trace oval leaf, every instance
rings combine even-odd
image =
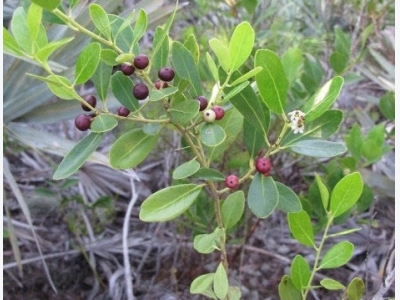
[[[118,71],[112,75],[111,80],[111,88],[112,92],[118,101],[125,107],[131,111],[136,111],[139,107],[138,100],[134,97],[132,92],[134,85],[131,79],[123,74],[122,72]]]
[[[229,46],[230,62],[230,72],[237,70],[247,59],[250,55],[254,45],[255,35],[254,31],[252,27],[249,23],[245,21],[236,26],[231,38]]]
[[[297,290],[295,286],[293,284],[292,280],[289,275],[284,275],[281,280],[279,284],[279,293],[280,299],[295,300],[301,300],[302,296],[301,292]]]
[[[206,291],[210,289],[211,289],[212,284],[213,284],[215,273],[207,273],[209,274],[205,274],[201,275],[194,280],[191,284],[190,289],[190,293],[195,294],[202,294]]]
[[[297,195],[290,188],[283,184],[279,182],[275,182],[278,191],[279,197],[279,201],[277,207],[279,209],[287,213],[292,212],[298,212],[302,210],[302,205]]]
[[[245,200],[244,191],[237,191],[234,193],[229,195],[223,202],[221,209],[222,219],[225,229],[231,228],[238,223],[244,212]]]
[[[228,293],[229,285],[227,274],[222,262],[218,265],[216,272],[215,273],[213,285],[214,291],[216,295],[219,299],[225,299]]]
[[[92,78],[96,91],[100,98],[103,102],[106,101],[107,95],[111,80],[112,68],[112,66],[108,65],[104,62],[100,61],[94,74]]]
[[[362,279],[357,277],[353,279],[348,286],[346,293],[348,297],[349,300],[361,300],[365,292],[365,285]]]
[[[47,85],[52,92],[53,94],[62,99],[69,100],[74,99],[78,99],[79,96],[77,94],[74,89],[71,88],[72,85],[70,81],[65,77],[57,75],[49,75],[45,81],[46,81]]]
[[[173,171],[172,176],[174,180],[182,179],[188,177],[192,175],[198,171],[200,167],[200,163],[199,162],[195,160],[191,160],[179,166]]]
[[[172,122],[179,124],[183,126],[184,126],[198,114],[199,110],[199,102],[197,101],[186,100],[184,101],[176,104],[174,103],[170,109],[168,111],[171,117]]]
[[[164,89],[158,90],[154,90],[150,91],[149,96],[149,101],[158,101],[163,99],[174,94],[178,91],[178,88],[176,87],[169,87]]]
[[[308,262],[300,255],[296,255],[292,262],[290,270],[291,276],[292,281],[294,286],[300,291],[301,291],[307,288],[311,275],[311,274]]]
[[[330,248],[324,256],[321,261],[319,268],[320,269],[336,268],[341,266],[347,263],[350,259],[353,253],[354,248],[353,244],[347,241],[342,241]]]
[[[62,2],[62,0],[30,0],[34,3],[42,7],[47,10],[51,10],[49,11],[56,9]]]
[[[215,38],[211,38],[213,39],[209,40],[209,44],[211,48],[217,57],[218,60],[222,68],[227,72],[229,71],[230,65],[230,55],[228,47],[225,45],[219,40]]]
[[[209,234],[202,234],[198,235],[194,238],[194,242],[193,246],[199,253],[206,254],[212,253],[214,250],[218,249],[218,245],[220,245],[220,239],[222,234],[223,236],[223,230],[219,228],[216,228],[213,233]]]
[[[203,144],[209,147],[213,147],[217,146],[223,142],[225,140],[226,136],[224,129],[220,126],[214,123],[210,124],[204,124],[204,123],[199,126],[200,136],[200,138]]]
[[[329,200],[329,191],[325,184],[322,181],[322,180],[318,174],[315,174],[316,178],[315,179],[317,183],[320,193],[323,206],[324,206],[325,210],[328,210]]]
[[[107,39],[111,39],[111,33],[110,20],[109,20],[106,12],[103,8],[103,7],[97,4],[93,3],[92,2],[89,6],[89,11],[90,17],[97,29],[99,30],[100,34],[103,34]]]
[[[248,197],[247,201],[250,209],[258,218],[265,218],[269,216],[274,210],[278,203],[279,195],[274,181],[271,176],[267,177],[259,173],[256,173],[250,185],[248,193]]]
[[[345,286],[339,282],[333,279],[327,278],[325,278],[320,281],[321,287],[322,285],[325,289],[332,290],[344,290],[345,288]]]
[[[159,135],[147,135],[141,130],[134,129],[134,130],[128,132],[119,137],[112,146],[110,150],[110,163],[114,168],[121,169],[126,169],[130,168],[135,167],[140,163],[148,156],[158,140]]]
[[[98,133],[110,131],[118,125],[118,121],[112,116],[107,114],[101,114],[97,116],[93,119],[93,120],[90,127],[91,131],[94,132]]]
[[[310,218],[308,214],[304,210],[302,211],[288,214],[288,221],[290,230],[295,239],[299,241],[302,245],[314,247],[314,239],[313,226]]]
[[[317,157],[331,157],[339,155],[344,153],[348,149],[341,143],[322,140],[302,140],[293,144],[289,147],[293,152],[304,155],[308,156]]]
[[[90,133],[90,134],[77,143],[66,155],[58,167],[53,176],[53,180],[58,180],[66,178],[70,176],[76,172],[85,162],[90,155],[95,151],[100,144],[103,138],[103,134],[94,133]]]
[[[75,84],[82,84],[88,81],[94,73],[100,61],[101,51],[101,47],[99,43],[95,42],[87,45],[82,51],[79,56],[76,64],[75,73]]]
[[[149,222],[161,222],[173,219],[185,212],[194,202],[197,198],[201,190],[202,186],[194,184],[184,184],[182,185],[170,186],[159,191],[151,195],[142,203],[139,217],[142,221]]]
[[[192,176],[195,178],[211,181],[224,181],[225,179],[225,175],[222,173],[214,169],[208,168],[201,168]]]

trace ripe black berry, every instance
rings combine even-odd
[[[263,174],[269,174],[269,173],[271,169],[271,163],[269,159],[267,158],[261,157],[256,160],[255,165],[257,171]]]
[[[215,121],[216,116],[215,112],[211,109],[206,109],[208,110],[203,111],[203,120],[208,123],[211,123]]]
[[[94,108],[96,105],[96,101],[97,103],[96,97],[93,95],[88,95],[84,97],[84,100]],[[82,103],[81,106],[83,110],[87,111],[91,111],[91,109],[89,107]]]
[[[117,112],[118,115],[121,116],[125,117],[129,115],[130,113],[130,109],[129,111],[126,107],[122,106],[120,107],[119,108]]]
[[[141,100],[146,99],[149,93],[148,87],[144,84],[142,83],[138,83],[140,84],[136,84],[133,89],[133,94],[136,99]]]
[[[158,77],[162,80],[168,82],[174,79],[175,73],[173,69],[171,68],[166,67],[161,69],[160,69],[158,73]]]
[[[126,64],[122,64],[121,66],[121,70],[124,75],[128,76],[132,75],[135,71],[135,67],[131,65]]]
[[[225,114],[225,111],[223,107],[216,105],[212,108],[216,115],[216,120],[219,120],[223,118]]]
[[[225,182],[226,187],[231,188],[229,189],[234,189],[238,187],[239,185],[239,178],[237,176],[233,175],[230,175],[226,177]]]
[[[208,104],[208,100],[203,96],[197,96],[196,99],[197,100],[200,102],[200,107],[199,111],[202,111],[207,108]]]
[[[162,86],[162,88],[166,88],[168,87],[168,83],[166,82],[162,82],[164,81],[157,80],[155,83],[155,88],[159,90]]]
[[[90,116],[83,114],[79,114],[75,119],[75,124],[76,128],[80,130],[81,131],[85,131],[89,129],[91,124],[91,120]]]
[[[138,54],[134,59],[134,65],[136,68],[141,70],[147,68],[149,64],[149,59],[146,55],[142,54]]]

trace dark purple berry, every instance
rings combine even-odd
[[[197,96],[196,99],[197,100],[200,102],[200,106],[199,111],[202,111],[207,108],[208,104],[208,100],[203,96]]]
[[[216,105],[214,106],[212,107],[214,108],[212,108],[216,115],[216,120],[219,120],[223,118],[225,114],[225,111],[223,107]]]
[[[271,169],[271,163],[269,159],[264,157],[262,157],[257,159],[256,158],[255,164],[256,170],[261,173],[264,174],[268,174],[268,176]]]
[[[174,79],[175,73],[173,69],[172,68],[164,67],[166,68],[161,68],[158,73],[158,77],[162,80],[168,82]]]
[[[124,75],[128,76],[132,75],[135,71],[135,67],[131,65],[127,64],[122,64],[121,66],[121,70]]]
[[[85,131],[89,129],[91,124],[91,120],[90,116],[83,114],[79,114],[75,119],[75,124],[76,128],[80,130],[81,131]]]
[[[84,98],[84,100],[94,108],[96,105],[96,101],[97,103],[96,97],[92,95],[86,95]],[[83,110],[87,111],[91,111],[91,109],[83,103],[82,102],[81,106]]]
[[[118,115],[121,116],[125,117],[129,115],[130,113],[130,109],[129,111],[126,107],[122,106],[120,107],[119,108],[117,112]]]
[[[160,81],[162,80],[157,80],[155,83],[155,88],[159,90],[162,86],[162,88],[166,88],[168,87],[168,83],[166,82]]]
[[[146,55],[142,54],[138,54],[134,59],[134,65],[136,68],[141,70],[147,68],[149,64],[149,59]]]
[[[226,177],[225,182],[226,187],[227,187],[231,189],[236,189],[239,185],[239,178],[236,176],[234,175],[230,175]]]
[[[141,83],[137,84],[136,84],[133,89],[133,94],[136,99],[141,100],[146,99],[149,94],[149,92],[148,88],[145,84]]]

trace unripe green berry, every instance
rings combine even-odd
[[[216,116],[215,112],[211,109],[206,109],[208,110],[203,111],[203,120],[208,123],[211,123],[215,121],[216,117]]]

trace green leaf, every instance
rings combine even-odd
[[[334,217],[336,217],[344,213],[352,207],[356,203],[360,196],[363,190],[363,184],[361,176],[359,172],[355,172],[344,177],[337,183],[332,192],[330,203],[330,209]]]
[[[132,50],[134,45],[135,44],[142,38],[146,31],[147,30],[148,20],[146,12],[142,9],[140,9],[139,14],[134,27],[133,30],[133,39],[131,47]],[[128,51],[131,52],[133,51]]]
[[[219,145],[225,140],[226,136],[224,129],[220,126],[214,123],[208,124],[202,123],[199,127],[200,136],[201,142],[205,145],[209,147],[215,147]]]
[[[49,88],[52,92],[53,94],[62,99],[69,100],[74,99],[78,99],[79,97],[77,94],[74,89],[71,89],[72,85],[70,81],[65,77],[57,75],[49,75],[45,80]],[[60,84],[61,81],[64,85]]]
[[[351,129],[349,133],[344,138],[347,147],[351,155],[358,161],[361,157],[361,152],[363,145],[364,141],[363,139],[363,135],[361,131],[360,126],[356,123]]]
[[[330,107],[335,101],[339,95],[343,85],[344,80],[341,76],[337,76],[330,80],[306,102],[302,110],[306,114],[306,118],[307,122],[310,122],[317,118],[330,108]]]
[[[348,61],[346,56],[341,53],[337,52],[333,52],[330,56],[329,59],[329,63],[332,68],[337,74],[341,74],[345,69],[347,66]]]
[[[103,134],[94,133],[90,133],[90,134],[77,143],[65,156],[56,170],[53,176],[53,180],[58,180],[66,178],[70,176],[76,172],[85,162],[88,158],[97,148],[100,144],[103,138]]]
[[[111,88],[112,92],[118,101],[125,107],[131,111],[135,111],[139,108],[139,104],[137,99],[133,95],[133,89],[134,85],[131,79],[123,74],[122,72],[118,71],[111,76]]]
[[[345,286],[339,282],[333,279],[329,278],[325,278],[320,281],[320,285],[324,287],[325,289],[332,290],[344,290],[345,288]]]
[[[192,55],[188,49],[182,44],[178,42],[174,41],[172,44],[171,58],[174,69],[177,75],[182,79],[189,81],[197,95],[201,95],[202,93],[201,82],[198,70],[196,64]]]
[[[336,27],[335,30],[335,51],[336,51],[344,56],[343,57],[346,62],[347,63],[350,57],[351,51],[351,39],[349,35],[344,33],[340,27]]]
[[[212,299],[217,299],[214,293],[211,288],[214,281],[215,273],[207,273],[209,274],[204,274],[199,276],[191,283],[190,288],[190,293],[195,294],[202,294],[208,296],[209,296],[209,294]]]
[[[215,63],[211,56],[207,51],[206,53],[206,58],[208,67],[212,75],[215,82],[218,82],[219,78],[218,77],[218,68]]]
[[[158,101],[166,98],[174,94],[178,91],[178,88],[176,87],[168,87],[160,90],[154,90],[150,91],[149,96],[149,101]]]
[[[235,286],[229,286],[228,293],[227,297],[228,297],[229,300],[240,300],[242,295],[242,294],[239,287]]]
[[[300,255],[296,255],[292,262],[290,270],[290,274],[292,281],[293,285],[300,291],[304,290],[308,287],[308,283],[310,279],[311,275],[310,268],[308,262]]]
[[[74,39],[74,37],[70,37],[68,38],[67,38],[52,42],[49,43],[43,47],[40,48],[36,53],[36,55],[37,59],[43,62],[47,60],[51,54],[53,54],[56,50],[65,45]]]
[[[223,236],[223,229],[217,228],[210,234],[203,234],[197,235],[194,239],[193,248],[194,246],[195,250],[202,254],[208,254],[219,248],[221,236]]]
[[[18,44],[14,38],[8,30],[4,27],[3,28],[3,52],[5,53],[14,55],[19,56],[23,56],[23,52],[20,48]]]
[[[230,70],[231,72],[236,70],[247,60],[251,53],[254,45],[255,35],[254,31],[251,25],[246,21],[236,26],[231,38],[229,46],[230,66]]]
[[[111,49],[102,49],[101,52],[101,59],[104,63],[108,65],[115,66],[119,64],[116,60],[118,56],[118,53]]]
[[[87,45],[81,52],[78,58],[75,69],[75,84],[82,84],[88,81],[92,76],[96,70],[100,62],[101,48],[100,43],[94,42]]]
[[[303,63],[303,59],[301,50],[298,48],[291,48],[286,51],[282,57],[282,65],[285,72],[286,77],[288,81],[288,85],[291,86],[295,80],[295,79],[299,77],[299,72],[301,67]]]
[[[257,172],[254,177],[250,185],[248,193],[248,197],[247,201],[250,209],[258,218],[265,218],[269,216],[274,210],[277,205],[278,205],[279,197],[276,185],[274,181],[271,176],[265,177],[264,175]]]
[[[15,40],[21,49],[30,54],[32,53],[32,40],[29,31],[27,21],[27,14],[22,7],[17,7],[14,12],[10,24],[10,28]]]
[[[301,77],[301,80],[308,93],[313,94],[320,85],[321,81],[324,76],[324,70],[321,65],[320,60],[319,58],[314,58],[311,54],[307,53],[305,53],[304,58],[304,71]]]
[[[200,164],[197,160],[193,159],[192,160],[184,163],[179,166],[173,171],[172,175],[173,179],[177,180],[186,178],[192,175],[197,172],[200,168]]]
[[[199,101],[187,100],[186,100],[182,102],[174,102],[172,106],[168,111],[171,117],[172,122],[185,126],[188,122],[194,118],[199,112]]]
[[[91,131],[94,132],[98,133],[110,131],[118,125],[118,121],[112,116],[108,114],[101,114],[97,116],[93,119],[93,120],[90,127]]]
[[[380,110],[384,117],[390,120],[394,121],[395,119],[395,94],[392,92],[388,92],[381,98],[379,102],[379,106]]]
[[[215,273],[213,284],[213,288],[216,295],[219,299],[225,299],[228,293],[229,285],[227,274],[222,262],[218,265],[216,272]]]
[[[153,49],[154,49],[152,57],[152,67],[158,70],[161,68],[166,66],[167,64],[168,57],[169,53],[169,40],[167,31],[161,28],[162,27],[157,27],[154,37],[153,42]]]
[[[109,155],[110,155],[110,163],[114,168],[121,169],[126,169],[135,167],[139,164],[149,155],[151,151],[154,147],[158,140],[159,135],[149,135],[145,134],[142,130],[138,129],[134,129],[125,133],[117,139],[111,147]]]
[[[253,77],[261,71],[262,71],[262,67],[255,67],[246,73],[242,75],[239,78],[235,79],[231,84],[230,82],[230,86],[234,86],[247,80]],[[224,99],[227,100],[227,96],[226,95]],[[247,84],[243,86],[243,89],[246,85],[247,86],[248,82]]]
[[[42,25],[41,22],[43,10],[41,6],[34,4],[36,3],[31,3],[28,10],[27,17],[27,23],[31,39],[31,40],[36,41],[37,38]]]
[[[301,292],[297,290],[295,286],[293,284],[292,280],[289,275],[284,275],[281,280],[280,284],[279,285],[279,293],[280,299],[285,300],[301,300],[302,296]]]
[[[288,221],[290,230],[295,239],[299,241],[303,245],[311,247],[315,247],[314,240],[313,226],[310,218],[308,214],[304,210],[302,211],[288,214]]]
[[[225,95],[224,100],[225,101],[227,101],[237,94],[241,92],[243,89],[249,85],[249,81],[244,81],[246,82],[243,82],[237,86],[236,86]],[[235,82],[237,81],[236,79]]]
[[[245,205],[245,197],[243,191],[237,191],[231,194],[224,200],[221,208],[222,220],[225,229],[231,228],[238,223],[243,214]]]
[[[187,37],[187,38],[184,43],[184,45],[190,52],[194,58],[196,64],[198,64],[200,55],[200,52],[198,43],[197,43],[195,35],[191,34]]]
[[[289,146],[293,152],[304,155],[308,156],[317,157],[331,157],[336,156],[342,154],[347,150],[345,146],[341,143],[322,140],[301,140]]]
[[[111,79],[112,67],[113,66],[108,65],[101,61],[100,61],[94,74],[92,78],[97,93],[102,101],[105,102],[106,100],[109,87]]]
[[[111,38],[111,28],[110,21],[105,10],[104,11],[103,7],[97,4],[93,3],[92,2],[89,6],[89,11],[90,17],[95,26],[99,31],[102,35],[104,35],[109,41]]]
[[[201,167],[193,176],[195,178],[211,181],[224,181],[225,179],[225,175],[222,173],[214,169]]]
[[[315,179],[316,181],[320,192],[321,198],[322,203],[326,211],[328,211],[329,205],[329,191],[325,184],[322,181],[321,177],[317,174],[315,174]]]
[[[62,0],[31,0],[31,2],[32,2],[47,10],[53,10],[60,6],[60,5],[62,2]]]
[[[278,56],[270,50],[257,50],[255,57],[255,67],[259,66],[263,68],[262,72],[257,73],[255,77],[260,94],[263,100],[270,110],[279,114],[283,114],[286,106],[286,96],[288,88],[288,82],[281,62]]]
[[[213,38],[209,40],[209,45],[215,54],[217,58],[219,63],[226,73],[227,71],[228,73],[231,64],[230,53],[229,48],[225,45],[219,40],[215,38]]]
[[[353,279],[348,286],[346,292],[348,299],[349,300],[361,300],[365,292],[365,285],[362,279],[357,277]]]
[[[278,191],[279,197],[279,201],[277,207],[279,209],[287,213],[292,212],[298,212],[302,210],[302,205],[298,197],[290,188],[283,184],[279,182],[275,182]]]
[[[194,202],[197,198],[202,188],[203,187],[195,184],[184,184],[180,185],[172,186],[163,189],[151,195],[142,203],[139,217],[142,221],[149,222],[161,222],[173,219],[185,212]]]
[[[250,155],[250,157],[255,157],[263,147],[266,147],[265,138],[264,134],[257,129],[256,129],[246,120],[244,120],[243,127],[243,136],[244,142],[248,151]]]
[[[326,254],[324,256],[321,261],[318,269],[323,269],[336,268],[341,266],[347,263],[350,259],[353,253],[354,248],[353,244],[347,241],[343,241],[336,244],[328,250]]]
[[[112,14],[108,14],[107,17],[109,21],[111,27],[110,27],[114,42],[124,53],[125,54],[131,54],[132,56],[131,49],[131,48],[133,44],[133,30],[131,26],[126,26],[126,19],[124,19],[118,16]]]

